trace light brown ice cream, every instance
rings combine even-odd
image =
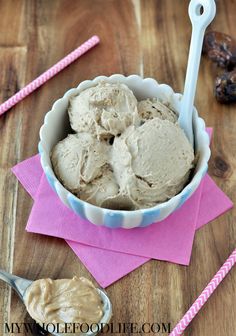
[[[169,108],[169,107],[162,103],[156,98],[151,98],[153,99],[148,99],[138,102],[138,112],[140,117],[143,123],[144,122],[150,119],[157,118],[156,117],[164,120],[168,120],[174,123],[176,123],[178,118],[177,119],[177,114]]]
[[[193,167],[194,157],[194,152],[182,129],[177,124],[177,114],[165,103],[160,102],[157,98],[148,99],[138,102],[131,91],[125,84],[111,84],[103,82],[95,86],[83,91],[77,96],[71,99],[69,110],[71,126],[78,133],[69,136],[54,147],[51,157],[54,171],[59,179],[67,189],[71,191],[81,199],[90,203],[104,208],[130,210],[152,207],[173,197],[183,189],[188,180],[190,172]]]
[[[80,189],[80,191],[76,194],[79,198],[97,206],[109,208],[113,206],[108,204],[113,204],[113,199],[116,198],[119,192],[119,187],[112,171],[110,165],[105,165],[101,171],[102,175],[94,180],[87,184],[83,184]]]
[[[60,331],[63,331],[63,325],[66,323],[86,323],[90,325],[93,323],[99,323],[103,315],[103,304],[100,296],[93,284],[85,278],[81,277],[82,278],[73,277],[73,279],[61,279],[57,280],[47,279],[42,279],[34,281],[27,289],[24,298],[27,310],[34,320],[41,325],[43,324],[51,323],[55,324],[60,322]]]
[[[88,132],[100,138],[109,138],[117,135],[123,132],[130,125],[139,125],[139,118],[137,110],[137,101],[133,93],[126,85],[117,83],[118,84],[112,84],[101,82],[96,86],[86,89],[76,96],[71,98],[68,112],[72,129],[77,132]]]
[[[66,188],[76,194],[80,198],[91,203],[99,206],[103,206],[103,202],[116,195],[119,189],[108,161],[108,153],[110,146],[103,141],[99,141],[89,133],[82,133],[69,135],[55,146],[52,152],[51,159],[55,173]]]
[[[58,143],[53,149],[51,156],[54,170],[57,175],[63,184],[73,192],[79,192],[82,183],[90,183],[90,182],[101,175],[101,168],[105,165],[107,161],[108,145],[104,142],[99,142],[89,133],[70,134],[63,140]]]
[[[190,171],[193,166],[194,155],[193,150],[185,135],[178,125],[168,120],[164,120],[157,118],[146,121],[143,125],[137,128],[131,127],[126,130],[120,137],[115,138],[111,154],[111,160],[114,173],[120,187],[120,194],[129,198],[136,209],[152,207],[161,202],[168,200],[182,190],[188,179]]]

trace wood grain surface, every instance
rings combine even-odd
[[[100,74],[122,73],[126,75],[134,73],[153,78],[170,85],[179,93],[183,89],[191,27],[187,14],[188,0],[182,0],[19,0],[0,0],[0,101],[2,102],[92,35],[97,34],[101,39],[101,44],[82,57],[0,118],[0,267],[23,277],[34,279],[46,277],[58,278],[71,277],[76,274],[92,278],[83,265],[63,240],[25,232],[25,227],[32,205],[31,198],[16,180],[10,170],[11,166],[37,153],[38,133],[45,114],[55,100],[62,96],[65,91],[86,79],[90,79]],[[169,322],[173,327],[179,320],[231,252],[236,247],[236,209],[233,209],[207,225],[196,233],[190,267],[185,267],[155,260],[148,262],[107,289],[114,308],[113,322]],[[200,114],[206,121],[207,125],[214,127],[214,132],[209,172],[216,182],[232,200],[236,201],[236,105],[228,106],[218,104],[213,96],[213,80],[219,71],[207,58],[202,58],[197,91],[196,104]],[[230,336],[236,333],[236,272],[234,268],[183,335],[191,336]],[[0,282],[0,316],[1,330],[4,322],[19,322],[30,321],[25,309],[16,295],[4,284]],[[210,28],[230,34],[236,38],[235,27],[236,1],[218,0],[217,5],[217,16]]]

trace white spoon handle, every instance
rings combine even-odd
[[[179,122],[180,126],[185,132],[191,144],[193,144],[193,138],[192,117],[196,88],[201,54],[204,35],[206,28],[214,18],[216,11],[215,0],[191,0],[189,6],[188,10],[190,19],[192,24],[192,31],[190,47],[188,61],[187,69],[185,81],[184,91],[181,103],[181,109],[179,118]]]

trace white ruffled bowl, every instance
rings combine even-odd
[[[126,84],[134,93],[138,100],[155,97],[162,99],[162,101],[168,101],[173,108],[178,112],[180,108],[181,95],[173,92],[172,88],[165,84],[158,84],[154,79],[150,78],[144,79],[137,75],[133,75],[126,77],[120,74],[116,74],[109,77],[99,76],[92,80],[87,80],[83,82],[76,88],[71,89],[66,92],[63,97],[55,102],[51,110],[46,114],[43,125],[40,130],[40,135],[39,150],[41,157],[41,164],[49,183],[63,203],[73,210],[76,214],[94,224],[111,228],[125,228],[144,227],[156,222],[162,221],[177,209],[182,206],[189,197],[195,192],[206,172],[208,167],[208,161],[210,157],[209,140],[208,134],[206,133],[204,120],[198,117],[197,109],[194,108],[193,119],[193,123],[195,143],[195,151],[199,156],[197,166],[190,182],[181,192],[169,200],[154,207],[150,208],[131,211],[119,210],[113,210],[101,208],[81,200],[74,195],[63,186],[54,174],[50,158],[50,153],[53,147],[61,140],[66,137],[70,129],[67,111],[69,99],[71,95],[78,94],[83,90],[95,85],[102,80],[111,83],[120,82]]]

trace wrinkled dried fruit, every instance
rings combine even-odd
[[[236,102],[236,70],[230,72],[226,72],[216,78],[215,85],[215,95],[217,100],[222,103],[229,103]]]
[[[233,39],[228,35],[218,32],[212,31],[205,34],[203,46],[203,53],[206,53],[210,59],[214,62],[216,62],[218,66],[226,68],[231,71],[236,65],[236,41]]]

